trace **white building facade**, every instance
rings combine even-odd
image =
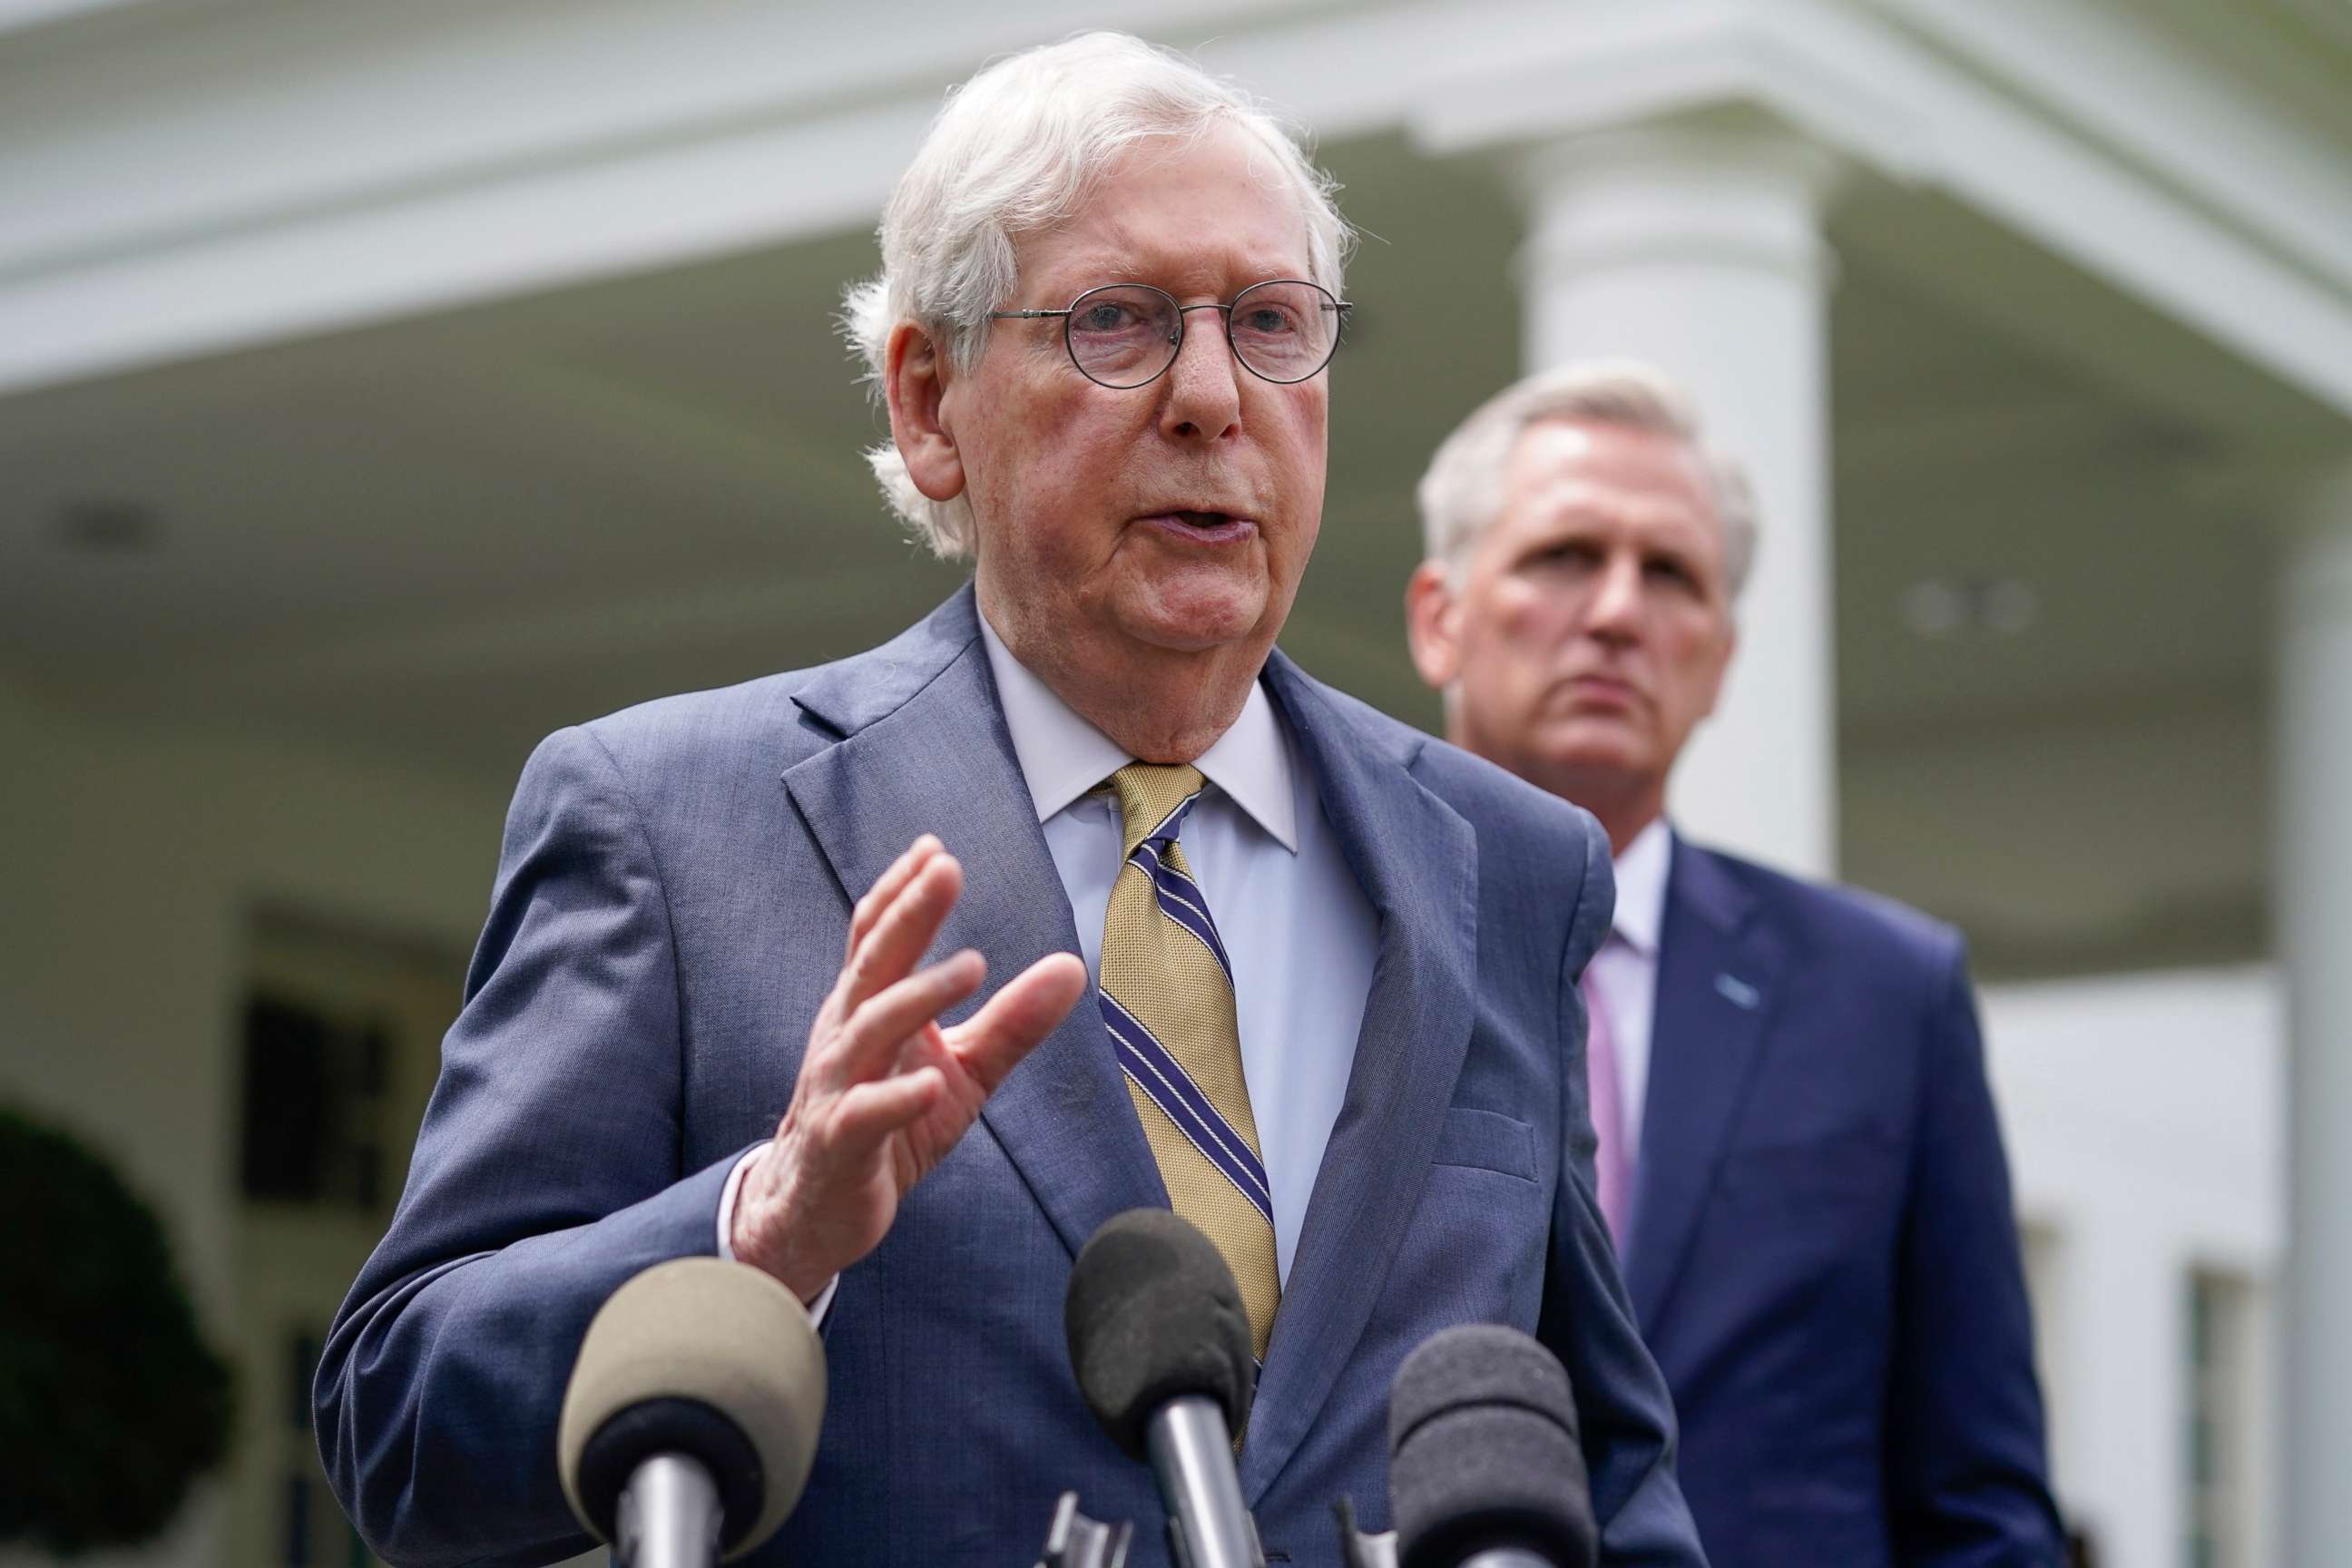
[[[237,1190],[239,1010],[256,982],[323,929],[380,952],[463,953],[486,895],[503,790],[532,734],[662,689],[740,678],[860,647],[915,615],[945,584],[894,542],[854,456],[874,430],[826,319],[943,88],[1003,50],[1103,25],[1185,47],[1311,126],[1368,237],[1349,284],[1365,329],[1335,372],[1332,508],[1289,646],[1323,676],[1425,721],[1402,648],[1412,478],[1446,427],[1512,374],[1594,353],[1639,355],[1683,378],[1756,477],[1763,536],[1729,695],[1676,780],[1685,831],[1806,874],[1853,877],[1958,922],[1972,935],[2032,1271],[2060,1500],[2110,1565],[2352,1563],[2352,24],[2317,0],[1668,0],[1036,5],[1013,12],[890,0],[858,9],[627,0],[320,9],[261,0],[0,0],[0,749],[26,762],[0,785],[0,1091],[85,1128],[163,1208],[226,1341],[306,1247],[325,1259],[365,1238],[287,1240]],[[277,1472],[248,1459],[145,1563],[283,1562]]]

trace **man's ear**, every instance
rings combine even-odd
[[[1415,667],[1424,683],[1442,690],[1457,678],[1460,665],[1460,607],[1446,566],[1439,561],[1424,560],[1413,572],[1405,589],[1404,605],[1409,644]]]
[[[921,326],[903,321],[893,328],[886,342],[883,384],[893,438],[913,483],[923,495],[935,501],[946,502],[962,491],[967,476],[944,409],[950,367],[937,341]]]

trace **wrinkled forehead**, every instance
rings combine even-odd
[[[1194,133],[1150,138],[1112,159],[1065,219],[1014,240],[1022,285],[1091,287],[1116,281],[1149,282],[1182,297],[1207,291],[1223,300],[1242,286],[1273,278],[1314,279],[1313,219],[1315,199],[1247,126],[1220,122]]]

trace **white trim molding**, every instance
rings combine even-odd
[[[867,223],[944,88],[996,53],[1088,25],[1125,26],[1188,48],[1299,115],[1326,139],[1400,131],[1431,156],[1462,156],[1727,108],[1779,121],[1877,177],[1937,189],[2330,406],[2352,414],[2352,192],[2342,155],[2269,111],[2257,94],[2115,14],[2061,0],[1482,0],[1332,6],[1302,0],[1237,0],[1202,11],[1161,0],[1051,0],[1012,19],[936,0],[887,0],[853,11],[727,0],[589,0],[557,7],[509,0],[383,8],[137,5],[120,0],[0,0],[0,391],[16,390],[571,281],[685,261]],[[8,21],[110,5],[105,27]]]

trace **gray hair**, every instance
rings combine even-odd
[[[1756,549],[1757,521],[1751,487],[1736,459],[1706,447],[1696,404],[1683,387],[1654,367],[1626,359],[1582,362],[1527,376],[1484,403],[1440,446],[1417,489],[1427,555],[1458,571],[1481,535],[1503,512],[1507,466],[1521,436],[1531,425],[1553,418],[1619,425],[1676,438],[1698,457],[1709,479],[1722,541],[1727,584],[1735,599],[1746,584]]]
[[[912,321],[932,334],[955,369],[971,370],[985,345],[989,312],[1011,301],[1017,283],[1016,239],[1070,218],[1118,158],[1154,138],[1180,146],[1222,125],[1234,126],[1259,143],[1276,181],[1296,188],[1304,212],[1310,279],[1339,296],[1350,234],[1335,204],[1336,184],[1314,166],[1295,134],[1240,87],[1209,74],[1185,57],[1124,35],[1097,31],[996,60],[950,93],[887,205],[878,232],[883,271],[846,290],[841,327],[878,395],[889,334],[899,322]],[[967,496],[936,503],[917,489],[894,443],[885,440],[866,454],[887,500],[913,533],[942,559],[967,557],[975,545]]]

